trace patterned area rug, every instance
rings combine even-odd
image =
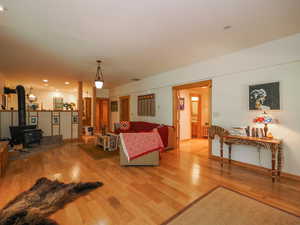
[[[281,210],[265,204],[236,192],[223,187],[218,187],[195,201],[164,223],[161,225],[300,225],[300,218],[287,212]]]
[[[29,190],[24,192],[20,194],[13,200],[8,203],[0,212],[0,225],[59,225],[54,221],[47,218],[47,217],[63,207],[68,203],[92,190],[104,185],[100,182],[74,183],[66,184],[56,181],[52,181],[46,178],[40,178]]]
[[[56,135],[54,136],[44,136],[41,142],[41,145],[35,145],[30,148],[26,148],[21,150],[14,151],[10,151],[9,154],[9,160],[17,160],[26,158],[31,157],[31,156],[36,154],[37,153],[55,149],[63,145],[64,145],[64,143],[61,135]]]

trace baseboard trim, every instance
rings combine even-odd
[[[253,170],[266,174],[270,175],[271,171],[272,170],[264,167],[251,164],[234,160],[231,160],[231,164],[235,165],[249,169]],[[282,177],[298,181],[300,181],[300,176],[284,172],[282,172],[281,174],[281,178]],[[209,158],[213,160],[220,160],[220,157],[218,156],[212,155],[211,154]],[[229,163],[229,159],[224,157],[223,162],[228,164]]]

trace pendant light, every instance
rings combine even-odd
[[[95,85],[97,89],[101,89],[102,88],[104,83],[102,70],[101,67],[101,60],[97,60],[96,62],[98,63],[96,75],[95,81]]]
[[[31,103],[35,102],[37,99],[37,98],[32,92],[33,88],[31,86],[30,89],[29,94],[27,94],[28,101]]]

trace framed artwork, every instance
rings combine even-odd
[[[53,109],[56,110],[63,110],[63,104],[64,106],[63,99],[62,97],[54,97],[53,100]]]
[[[181,97],[179,99],[179,108],[180,110],[184,110],[185,106],[185,98]]]
[[[111,112],[118,112],[118,101],[111,101]]]
[[[78,124],[78,115],[77,114],[73,114],[72,117],[72,124]]]
[[[59,125],[60,123],[60,118],[59,114],[53,114],[52,119],[52,124],[55,125]]]
[[[39,118],[35,115],[30,115],[30,124],[33,125],[37,125],[38,119]]]
[[[280,83],[278,82],[271,82],[273,83],[258,84],[249,86],[249,110],[280,110]]]

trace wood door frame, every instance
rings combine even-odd
[[[108,128],[107,126],[108,131],[111,131],[111,118],[110,114],[111,116],[110,100],[109,98],[101,97],[96,97],[95,100],[95,118],[96,116],[96,107],[98,107],[99,101],[104,100],[106,100],[108,103]],[[96,130],[96,126],[95,124],[95,128]],[[95,120],[96,122],[96,117]]]
[[[120,110],[119,111],[119,121],[121,118],[121,114],[122,114],[121,110],[122,110],[121,104],[121,100],[126,99],[128,99],[128,113],[129,111],[128,115],[128,119],[130,122],[130,108],[131,110],[130,105],[130,95],[126,95],[128,96],[120,96],[119,99],[119,104],[120,102],[119,106]]]
[[[205,80],[207,81],[203,81],[186,84],[176,86],[172,87],[173,95],[173,126],[175,127],[176,145],[176,149],[179,149],[180,135],[180,126],[178,120],[178,115],[180,111],[178,103],[179,101],[177,98],[179,91],[181,90],[199,87],[209,87],[209,98],[210,100],[208,113],[209,117],[209,123],[211,126],[212,120],[212,80]],[[209,146],[209,159],[212,155],[212,141],[208,136]]]

